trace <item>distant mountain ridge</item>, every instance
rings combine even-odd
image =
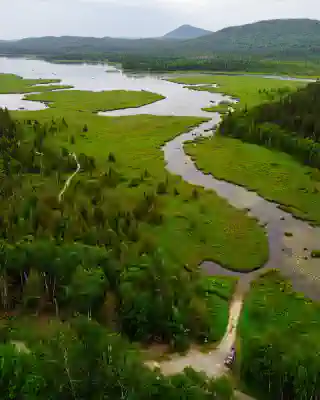
[[[188,48],[193,51],[204,52],[227,52],[265,54],[277,54],[286,53],[291,56],[312,53],[320,58],[320,21],[308,19],[277,19],[275,20],[268,20],[244,25],[225,28],[210,35],[192,40],[185,44],[185,50]]]
[[[212,34],[213,32],[199,28],[189,25],[183,25],[178,28],[170,32],[163,36],[163,38],[168,39],[192,39],[201,37],[207,35]]]
[[[30,38],[14,41],[0,41],[0,55],[27,55],[38,56],[51,59],[55,57],[83,57],[89,54],[94,54],[99,59],[105,59],[107,55],[143,55],[153,57],[179,57],[212,56],[216,54],[232,56],[242,55],[247,56],[262,56],[298,60],[308,58],[320,58],[320,21],[308,19],[278,19],[258,22],[239,26],[229,27],[213,33],[197,28],[184,25],[161,38],[139,39],[123,39],[106,37],[102,38],[65,36],[61,37],[50,37]],[[186,35],[200,35],[192,38],[185,38]]]

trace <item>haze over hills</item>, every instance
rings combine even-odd
[[[199,28],[189,25],[183,25],[178,28],[170,32],[163,36],[163,38],[168,39],[192,39],[200,37],[214,33],[213,32]]]
[[[183,27],[170,33],[161,39],[132,39],[76,37],[53,37],[29,38],[11,42],[0,42],[0,53],[4,55],[36,55],[41,57],[54,56],[93,54],[101,55],[106,54],[127,54],[148,55],[156,57],[171,56],[183,57],[188,56],[197,56],[219,54],[226,54],[261,55],[279,57],[283,56],[288,58],[301,59],[308,57],[320,57],[320,21],[307,19],[282,19],[276,20],[262,21],[245,25],[226,28],[200,37],[184,40],[172,40],[173,36],[177,36],[182,34],[199,32],[196,27],[191,29]],[[203,33],[207,31],[199,30]]]
[[[207,36],[199,38],[184,44],[185,49],[189,48],[190,50],[197,49],[198,52],[242,52],[246,53],[251,52],[258,54],[274,54],[286,53],[293,55],[312,54],[320,56],[320,21],[307,19],[280,19],[276,20],[259,21],[255,23],[225,28],[219,31]]]

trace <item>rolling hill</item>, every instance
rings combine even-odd
[[[320,56],[320,21],[307,19],[281,19],[275,20],[262,21],[245,25],[225,28],[219,31],[207,36],[195,39],[183,44],[184,51],[205,52],[228,52],[263,54],[284,54],[294,56],[300,56],[305,54],[316,55]]]
[[[281,19],[277,20],[262,21],[245,25],[226,28],[211,34],[193,27],[183,26],[161,38],[141,39],[123,39],[106,37],[102,38],[84,37],[52,37],[28,38],[16,41],[0,41],[0,55],[34,55],[42,57],[66,56],[70,57],[94,54],[103,59],[103,55],[117,55],[126,54],[147,55],[158,57],[175,56],[179,57],[208,56],[215,54],[272,56],[279,58],[300,59],[320,57],[320,21],[307,19]],[[199,34],[201,31],[207,35],[191,39],[182,39],[183,35]],[[177,39],[179,35],[181,40],[171,40],[175,37]]]
[[[163,36],[164,39],[180,39],[184,40],[197,38],[200,37],[214,33],[213,32],[199,28],[189,25],[184,25],[170,32]]]

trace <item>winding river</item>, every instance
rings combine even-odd
[[[163,80],[163,76],[152,74],[126,74],[109,65],[74,65],[52,64],[38,60],[0,58],[0,73],[13,73],[26,78],[60,78],[62,84],[73,85],[75,89],[96,91],[121,89],[128,90],[144,90],[162,94],[166,99],[138,108],[99,113],[108,116],[121,116],[143,114],[208,117],[209,121],[173,139],[163,147],[167,170],[191,184],[200,186],[208,190],[212,190],[225,199],[234,207],[247,210],[248,214],[257,219],[259,223],[265,227],[268,236],[270,257],[266,265],[259,270],[247,273],[239,273],[228,270],[212,262],[204,262],[201,267],[210,275],[233,275],[240,278],[237,290],[230,308],[229,324],[225,336],[215,351],[205,354],[196,349],[192,349],[184,356],[174,356],[168,361],[157,364],[153,362],[147,363],[152,367],[157,366],[165,375],[180,372],[189,365],[200,371],[204,371],[210,376],[219,376],[226,372],[224,360],[235,340],[237,327],[244,297],[253,279],[263,272],[273,268],[278,269],[291,280],[294,288],[315,300],[320,300],[320,285],[319,260],[310,258],[310,251],[320,247],[320,228],[311,227],[308,223],[295,219],[292,215],[281,210],[278,204],[268,201],[244,188],[215,178],[198,170],[194,162],[184,153],[184,143],[200,136],[214,135],[214,127],[220,120],[219,114],[201,111],[203,107],[207,107],[224,99],[232,100],[223,94],[189,90],[180,85]],[[26,101],[21,94],[0,95],[0,106],[15,110],[23,108],[29,110],[41,110],[47,107],[42,103]],[[68,186],[67,183],[61,193],[60,199]],[[291,237],[285,236],[286,232],[292,233]],[[71,181],[72,175],[67,182]]]

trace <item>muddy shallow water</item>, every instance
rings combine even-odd
[[[70,65],[52,64],[38,60],[12,59],[0,58],[0,72],[14,73],[26,78],[60,78],[62,84],[74,85],[75,89],[96,91],[120,89],[131,90],[144,90],[158,93],[166,97],[165,99],[139,108],[118,110],[99,114],[109,116],[121,116],[143,114],[208,117],[209,121],[194,129],[175,138],[163,147],[166,167],[172,174],[179,175],[187,182],[215,192],[237,208],[250,210],[249,215],[257,218],[261,225],[266,225],[266,231],[268,235],[270,254],[269,260],[262,270],[273,268],[281,269],[284,274],[291,279],[296,290],[301,291],[313,299],[320,299],[320,260],[310,258],[310,250],[320,248],[320,229],[311,227],[305,222],[297,220],[287,213],[279,209],[278,205],[262,198],[255,193],[234,184],[218,180],[213,177],[198,170],[191,158],[186,155],[183,147],[185,142],[195,139],[200,136],[206,136],[214,134],[213,127],[218,123],[220,118],[218,114],[205,112],[200,109],[230,98],[221,94],[189,90],[178,84],[165,81],[162,76],[150,74],[139,74],[129,75],[105,65]],[[29,102],[22,100],[23,95],[0,95],[0,106],[6,106],[10,109],[18,109],[22,107],[31,110],[44,109],[46,105],[36,102]],[[248,285],[253,278],[262,271],[244,274],[229,271],[212,262],[204,262],[202,266],[207,273],[214,275],[219,274],[236,275],[241,277],[244,285]],[[293,233],[293,237],[286,237],[285,232]]]

